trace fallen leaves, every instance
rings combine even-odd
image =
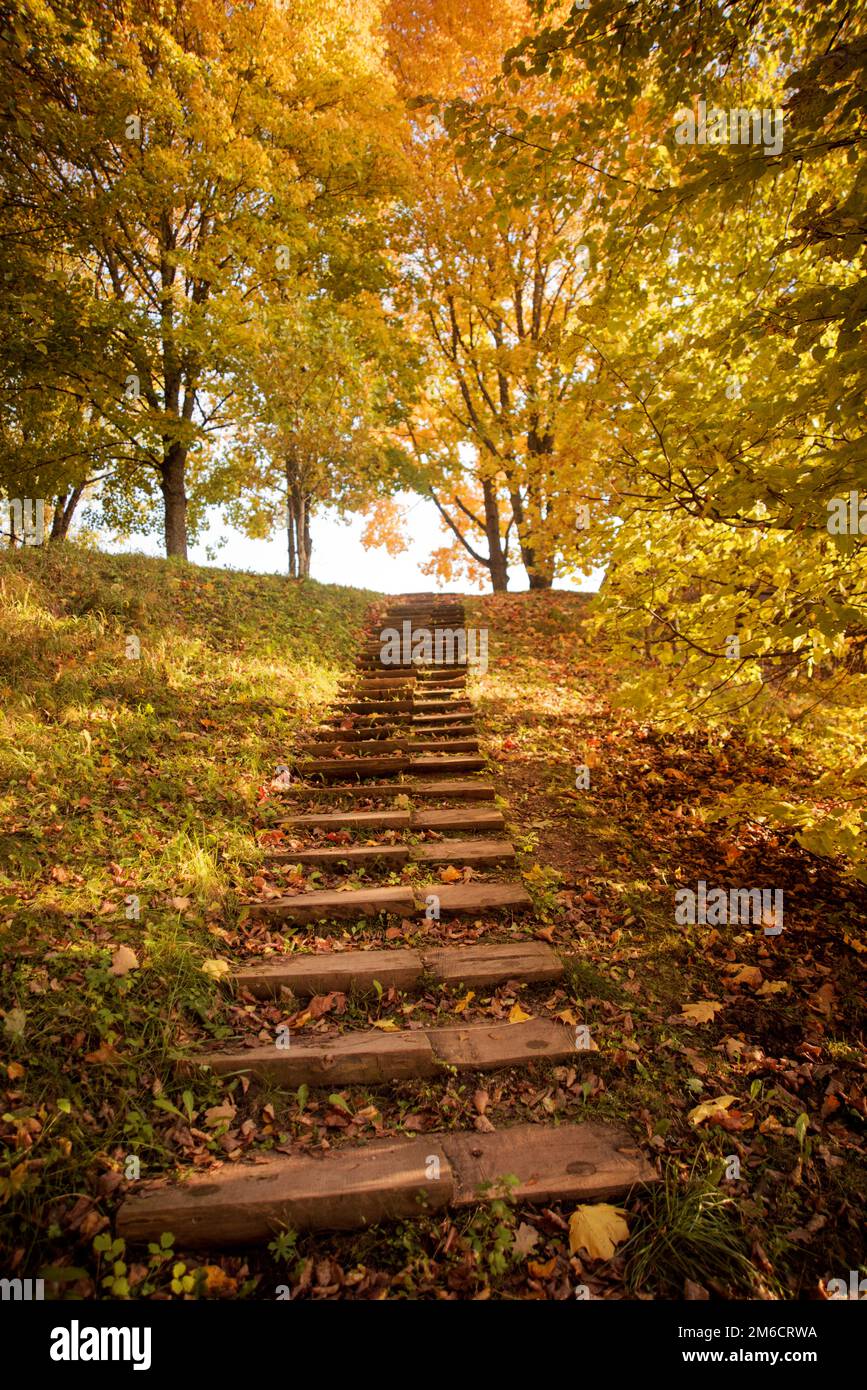
[[[592,1205],[581,1205],[573,1212],[569,1220],[569,1245],[572,1255],[582,1251],[592,1260],[608,1260],[615,1254],[616,1246],[629,1238],[629,1230],[623,1210],[602,1202]]]
[[[204,961],[201,967],[202,973],[206,974],[209,978],[215,981],[219,981],[231,972],[231,966],[229,962],[222,958],[211,958]]]
[[[463,873],[453,865],[449,865],[439,871],[439,877],[440,881],[446,884],[451,884],[463,881]]]
[[[681,1015],[685,1020],[695,1023],[703,1023],[713,1021],[717,1012],[725,1008],[725,1003],[710,1000],[681,1005]]]
[[[131,971],[139,968],[139,962],[135,953],[130,947],[121,946],[113,953],[109,974],[119,977],[123,977]]]
[[[23,1009],[16,1007],[5,1012],[4,1021],[4,1032],[13,1037],[23,1037],[25,1029],[26,1019],[26,1015]]]

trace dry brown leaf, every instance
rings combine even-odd
[[[112,957],[109,973],[115,976],[124,976],[131,971],[139,968],[139,962],[134,951],[123,945],[117,949]]]
[[[681,1006],[682,1017],[696,1023],[702,1023],[713,1021],[715,1014],[724,1008],[726,1004],[715,1001],[701,1001],[696,1003],[685,1004]]]

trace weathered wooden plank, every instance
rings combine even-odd
[[[317,751],[355,756],[364,754],[407,752],[413,753],[426,752],[447,752],[460,753],[478,751],[477,739],[461,738],[456,734],[450,737],[432,740],[405,737],[401,738],[345,739],[324,737],[313,740],[303,740],[296,745],[296,752],[313,753]],[[304,764],[303,758],[299,763]]]
[[[459,780],[451,781],[445,780],[427,783],[416,781],[407,781],[404,785],[408,795],[414,798],[439,798],[468,799],[486,801],[494,799],[497,790],[492,783],[479,780]],[[429,826],[427,828],[445,828]]]
[[[410,858],[416,862],[439,864],[470,865],[509,863],[515,859],[514,847],[509,841],[477,839],[473,840],[445,840],[414,845],[408,851]]]
[[[411,815],[411,825],[413,829],[442,831],[451,830],[469,830],[482,831],[503,829],[505,823],[501,812],[497,810],[462,808],[445,808],[421,812],[416,812]]]
[[[411,812],[402,810],[388,810],[356,811],[349,810],[317,814],[304,814],[281,818],[279,824],[292,828],[305,829],[321,828],[326,829],[346,828],[350,829],[408,828],[411,822]]]
[[[250,1163],[219,1165],[207,1172],[195,1171],[182,1184],[161,1180],[137,1185],[119,1208],[117,1232],[131,1247],[158,1238],[165,1231],[173,1232],[178,1250],[264,1244],[279,1230],[353,1230],[382,1222],[410,1219],[421,1212],[467,1207],[502,1196],[506,1177],[519,1179],[513,1194],[519,1202],[547,1205],[554,1202],[580,1203],[624,1197],[637,1185],[659,1181],[655,1169],[623,1127],[590,1121],[576,1124],[515,1126],[488,1134],[469,1132],[428,1134],[419,1139],[376,1139],[313,1157],[278,1155]]]
[[[483,1191],[487,1200],[503,1195],[502,1179],[511,1176],[520,1180],[510,1191],[518,1202],[545,1204],[558,1201],[585,1202],[621,1197],[637,1184],[658,1181],[656,1171],[624,1127],[594,1122],[557,1125],[524,1125],[481,1135],[467,1132],[442,1135],[441,1143],[451,1162],[455,1178],[454,1204],[459,1207],[477,1204]]]
[[[231,977],[235,982],[257,997],[271,997],[285,987],[300,997],[337,991],[347,993],[354,989],[360,992],[372,991],[376,980],[383,988],[412,989],[423,978],[425,967],[421,954],[413,949],[354,950],[343,952],[307,953],[267,960],[239,968]]]
[[[346,778],[395,775],[410,770],[413,765],[413,759],[404,756],[382,757],[371,755],[362,757],[327,758],[319,759],[305,758],[292,760],[292,764],[302,775],[335,776]]]
[[[124,1200],[118,1215],[118,1231],[131,1245],[157,1238],[165,1231],[173,1232],[178,1249],[248,1245],[268,1241],[281,1228],[312,1230],[351,1230],[386,1221],[409,1219],[425,1210],[441,1210],[449,1204],[454,1184],[449,1162],[433,1135],[418,1139],[384,1139],[318,1156],[287,1157],[280,1155],[256,1163],[226,1164],[207,1172],[196,1172],[183,1184],[144,1184]]]
[[[426,1030],[405,1030],[389,1033],[378,1030],[356,1030],[319,1040],[292,1037],[287,1047],[266,1044],[250,1048],[197,1054],[180,1065],[181,1072],[186,1076],[199,1067],[206,1067],[219,1076],[246,1072],[258,1080],[293,1089],[303,1084],[314,1086],[367,1084],[432,1076],[440,1070]]]
[[[412,702],[412,709],[415,714],[427,714],[455,711],[464,711],[468,712],[472,710],[472,706],[469,701],[462,699],[417,699]]]
[[[307,796],[351,797],[361,799],[393,798],[399,795],[423,799],[455,799],[489,801],[496,795],[496,788],[489,782],[471,780],[451,781],[445,780],[427,783],[406,780],[387,783],[355,783],[343,785],[327,784],[294,784],[287,790]]]
[[[361,915],[370,916],[385,913],[406,917],[412,915],[417,910],[411,889],[398,885],[343,891],[315,891],[246,904],[251,916],[290,922],[307,923],[328,918],[351,918]]]
[[[536,1018],[523,1023],[482,1024],[426,1029],[435,1056],[444,1063],[462,1070],[491,1070],[540,1060],[548,1062],[572,1060],[576,1056],[574,1030],[548,1019]]]
[[[383,737],[370,739],[358,737],[354,739],[317,737],[317,739],[300,741],[296,746],[296,751],[333,753],[338,756],[341,752],[354,756],[371,753],[403,752],[409,747],[408,740],[397,740]],[[304,759],[298,761],[303,765]]]
[[[352,1031],[323,1038],[293,1036],[285,1047],[265,1043],[253,1047],[201,1052],[179,1063],[179,1071],[186,1076],[203,1066],[220,1075],[246,1073],[258,1080],[291,1088],[304,1084],[313,1086],[362,1084],[433,1076],[443,1064],[461,1071],[494,1070],[539,1060],[549,1062],[575,1059],[574,1031],[552,1020],[539,1018],[516,1024],[477,1024],[385,1032],[373,1029]]]
[[[347,702],[336,712],[344,714],[351,713],[363,714],[368,713],[391,713],[404,711],[409,712],[414,708],[413,700],[397,699],[391,700],[360,700]]]
[[[553,981],[563,976],[563,963],[552,949],[540,941],[420,949],[400,948],[317,953],[307,952],[265,959],[237,969],[231,978],[259,998],[274,995],[284,986],[299,996],[355,989],[361,992],[373,990],[375,980],[384,988],[413,989],[425,975],[444,983],[472,986],[494,985],[512,979],[528,982]]]
[[[555,952],[543,942],[516,942],[516,943],[426,948],[421,953],[425,969],[438,980],[444,983],[471,986],[493,986],[510,979],[531,982],[551,981],[561,978],[564,972],[563,964]]]
[[[348,747],[353,747],[357,744],[375,744],[384,751],[393,745],[388,725],[372,727],[365,725],[358,728],[344,729],[328,727],[318,728],[310,739],[306,739],[296,746],[301,747],[311,747],[323,744],[333,745],[342,744]]]
[[[407,862],[411,856],[411,847],[403,845],[350,845],[346,846],[295,850],[277,850],[266,852],[265,859],[270,862],[284,862],[336,867],[343,863],[351,866],[361,863],[387,862],[391,866],[399,866]]]
[[[442,915],[463,915],[505,910],[524,911],[532,909],[532,899],[522,885],[516,883],[473,882],[454,884],[435,884],[416,887],[416,892],[419,903],[423,908],[426,895],[435,894],[439,902],[439,910]]]
[[[406,770],[413,775],[418,775],[459,772],[481,771],[486,765],[486,760],[481,756],[469,754],[456,754],[452,756],[431,756],[412,758]]]
[[[407,751],[414,753],[445,753],[450,754],[477,753],[479,745],[477,739],[464,739],[454,737],[450,738],[427,741],[414,739],[406,742],[403,746]]]
[[[414,714],[410,722],[414,728],[441,726],[447,724],[457,724],[472,725],[472,720],[470,711],[463,714],[440,713],[436,714]]]

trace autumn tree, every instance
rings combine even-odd
[[[126,464],[105,499],[108,519],[148,529],[153,517],[140,504],[156,487],[162,498],[166,554],[185,557],[188,527],[202,518],[202,490],[215,439],[231,425],[236,407],[226,373],[257,311],[263,283],[277,278],[282,256],[325,255],[317,230],[337,208],[346,228],[353,222],[356,249],[365,246],[365,202],[376,204],[389,182],[376,141],[391,100],[374,33],[378,12],[374,4],[303,3],[289,7],[276,1],[228,6],[213,0],[167,7],[137,0],[111,7],[21,2],[0,41],[7,135],[1,171],[4,202],[27,216],[96,287],[89,313],[96,351],[59,364],[116,444],[116,456]],[[197,483],[188,507],[189,477]]]

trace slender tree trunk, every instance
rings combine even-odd
[[[301,578],[309,578],[311,555],[310,517],[309,498],[299,491],[298,530],[299,562],[299,573]]]
[[[488,566],[491,578],[493,592],[505,592],[508,588],[508,568],[507,557],[502,542],[500,530],[500,517],[495,483],[489,479],[484,479],[483,486],[485,521],[485,529],[489,554]]]
[[[70,492],[56,498],[49,540],[54,541],[63,540],[67,538],[75,510],[83,494],[84,489],[83,485],[75,485]]]
[[[286,517],[288,560],[288,573],[290,578],[298,578],[298,571],[297,522],[295,507],[294,486],[294,466],[292,460],[287,458],[285,466],[286,488]]]
[[[164,502],[164,528],[166,555],[187,560],[187,535],[186,520],[187,498],[185,488],[185,467],[187,451],[183,445],[172,443],[164,458],[161,470],[161,486]]]
[[[522,559],[528,578],[530,590],[540,590],[551,589],[553,582],[553,565],[539,561],[535,548],[527,537],[526,516],[522,499],[518,491],[513,491],[510,495],[517,528]]]

